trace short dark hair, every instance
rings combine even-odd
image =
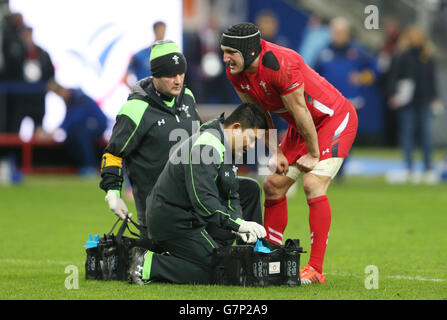
[[[155,32],[155,29],[161,26],[166,26],[166,24],[162,21],[158,21],[154,23],[153,25],[153,29]]]
[[[260,19],[258,18],[268,17],[273,19],[278,20],[278,16],[275,13],[275,12],[269,9],[267,9],[260,11],[256,16],[256,20]]]
[[[228,126],[233,124],[237,122],[241,123],[242,129],[255,129],[253,128],[268,130],[269,126],[264,112],[261,107],[255,104],[251,103],[241,103],[224,121],[224,125]]]

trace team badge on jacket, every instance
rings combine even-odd
[[[181,110],[185,113],[187,118],[191,117],[189,110],[189,106],[184,104],[182,104]]]

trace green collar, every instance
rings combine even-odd
[[[175,102],[175,97],[173,97],[171,101],[165,100],[163,100],[164,103],[167,107],[172,108],[174,106]]]

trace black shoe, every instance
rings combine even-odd
[[[131,254],[130,258],[131,258],[128,274],[128,282],[132,284],[144,285],[146,282],[142,280],[143,267],[146,253],[149,250],[139,247],[135,247],[131,249]]]

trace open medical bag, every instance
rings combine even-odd
[[[138,230],[140,226],[130,218],[124,220],[118,219],[113,226],[109,233],[100,238],[98,234],[93,237],[89,234],[89,239],[85,245],[87,255],[85,263],[86,280],[114,280],[127,281],[127,271],[129,266],[131,249],[135,246],[141,245],[141,241],[138,234],[130,230],[128,223],[132,223]],[[123,221],[116,235],[112,232],[120,221]],[[126,229],[136,238],[128,237],[123,235]]]

